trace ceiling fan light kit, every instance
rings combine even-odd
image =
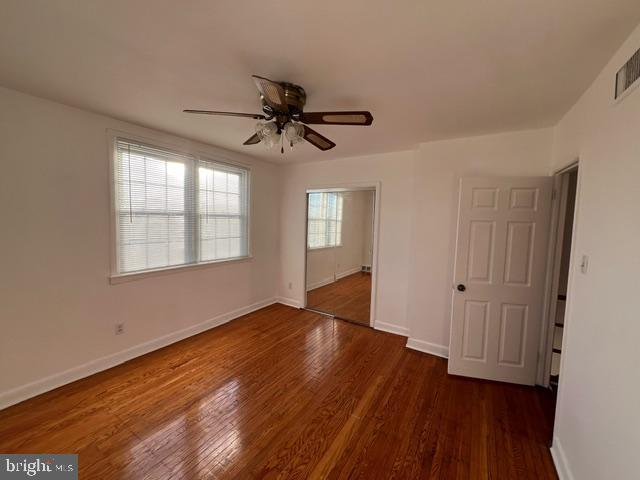
[[[289,142],[291,147],[298,143],[304,141],[304,127],[301,123],[288,122],[284,127],[284,133],[286,138]]]
[[[274,122],[259,121],[254,128],[259,139],[263,144],[269,148],[273,147],[276,143],[279,138],[279,134],[277,126]]]
[[[295,145],[305,140],[323,151],[333,148],[336,144],[309,127],[309,124],[368,126],[373,123],[373,117],[369,111],[302,112],[306,101],[306,93],[302,87],[288,82],[277,82],[254,75],[253,80],[259,92],[264,114],[258,114],[201,110],[183,110],[187,113],[240,117],[260,120],[255,127],[255,134],[245,141],[243,145],[252,145],[260,143],[270,148],[279,143],[281,144],[281,153],[284,153],[284,146],[285,138],[291,149]]]

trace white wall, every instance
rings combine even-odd
[[[372,267],[373,248],[373,233],[375,209],[375,191],[369,191],[365,193],[366,201],[364,223],[363,230],[364,228],[364,240],[362,266]]]
[[[458,182],[462,176],[481,175],[547,175],[551,159],[552,129],[536,130],[437,142],[422,145],[414,151],[285,166],[283,180],[281,250],[282,267],[281,295],[299,304],[303,303],[303,291],[298,287],[304,275],[304,251],[298,246],[304,243],[304,192],[307,187],[338,185],[351,182],[381,181],[377,297],[378,303],[374,316],[377,327],[408,335],[412,347],[440,355],[447,355],[449,339],[451,291],[457,215]]]
[[[420,145],[415,155],[415,163],[412,175],[413,179],[411,255],[408,300],[408,324],[410,331],[410,346],[441,355],[448,355],[454,256],[455,252],[459,182],[462,176],[530,176],[547,175],[550,163],[552,139],[551,128],[435,142]]]
[[[361,191],[342,192],[343,202],[341,246],[307,250],[307,290],[322,286],[351,273],[361,270],[365,257],[367,243],[371,243],[371,227],[364,222],[371,219],[371,192],[361,190]]]
[[[640,88],[634,91],[619,104],[612,101],[615,73],[640,46],[640,26],[623,45],[593,84],[554,130],[553,167],[558,168],[580,159],[578,202],[576,215],[575,246],[569,286],[569,301],[563,347],[553,452],[562,477],[582,480],[638,478],[640,470],[640,372],[637,353],[640,336],[640,311],[637,303],[640,266]],[[578,265],[583,254],[590,257],[588,274],[581,274]]]
[[[398,333],[407,334],[406,318],[408,277],[411,194],[411,170],[413,162],[413,152],[408,151],[362,157],[301,164],[295,164],[285,167],[282,180],[281,213],[281,268],[280,291],[282,297],[287,297],[292,304],[302,305],[304,298],[305,194],[307,188],[319,187],[342,186],[353,183],[370,184],[381,182],[380,197],[381,202],[380,223],[384,226],[379,233],[377,305],[374,310],[374,317],[377,327],[392,330]]]
[[[110,247],[109,172],[106,129],[110,128],[183,145],[216,155],[222,152],[203,145],[185,143],[173,137],[101,116],[5,89],[0,89],[0,229],[0,318],[2,329],[0,337],[0,406],[42,389],[48,377],[53,383],[67,381],[108,362],[88,363],[199,325],[211,319],[215,325],[221,315],[274,299],[277,287],[274,281],[279,271],[278,247],[279,225],[278,192],[279,180],[278,167],[242,156],[226,154],[230,160],[243,162],[251,167],[251,223],[253,260],[209,266],[113,285],[109,284]],[[125,334],[115,337],[114,324],[125,323]],[[20,390],[32,381],[37,383]],[[121,354],[120,361],[129,354]]]
[[[307,291],[335,282],[336,266],[336,247],[327,247],[329,248],[307,249],[307,274],[306,281]]]
[[[368,200],[370,192],[364,191],[353,191],[343,193],[344,203],[343,207],[345,215],[342,226],[343,238],[343,243],[342,247],[337,249],[336,254],[336,274],[339,278],[356,270],[361,270],[363,263],[365,244],[365,238],[368,232],[365,229],[365,220],[367,216]]]

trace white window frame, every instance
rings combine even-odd
[[[228,264],[247,262],[253,260],[251,234],[251,170],[249,166],[230,158],[219,152],[202,152],[198,147],[192,148],[190,142],[182,140],[180,144],[162,139],[144,137],[126,132],[107,129],[109,169],[109,188],[110,196],[109,200],[110,240],[110,270],[109,281],[112,285],[134,280],[188,270],[199,269]],[[116,215],[117,186],[115,180],[115,173],[117,149],[116,144],[118,140],[130,141],[151,147],[165,149],[177,154],[192,158],[199,162],[227,165],[234,168],[239,168],[246,171],[246,255],[238,257],[198,262],[181,265],[175,265],[133,272],[118,273],[118,229]]]
[[[327,249],[338,248],[342,248],[342,227],[344,211],[344,198],[340,192],[311,192],[307,195],[317,194],[326,195],[336,195],[336,202],[341,202],[340,212],[341,214],[340,219],[332,220],[328,218],[315,218],[312,220],[319,220],[323,221],[328,225],[332,221],[336,222],[336,232],[337,230],[337,224],[340,223],[340,237],[336,239],[336,243],[332,245],[324,245],[313,247],[309,246],[308,239],[308,225],[311,219],[308,211],[310,202],[307,202],[307,213],[306,211],[307,225],[306,227],[307,231],[307,250],[312,251]],[[338,208],[336,204],[336,209]]]

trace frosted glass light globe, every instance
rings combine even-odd
[[[257,123],[255,129],[256,133],[262,142],[266,147],[271,148],[279,141],[280,137],[277,126],[274,122],[266,122],[262,121]]]
[[[304,140],[303,136],[304,134],[304,127],[299,123],[288,122],[284,127],[284,132],[285,136],[289,142],[293,145],[298,143]]]

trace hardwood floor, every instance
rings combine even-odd
[[[340,279],[333,283],[312,290],[307,293],[307,306],[315,309],[334,314],[335,316],[368,326],[370,322],[371,280],[371,275],[366,273],[359,272]]]
[[[547,446],[553,416],[546,396],[537,389],[448,376],[444,359],[405,349],[405,338],[337,321],[316,314],[279,305],[273,305],[222,326],[4,410],[0,412],[0,451],[7,453],[79,453],[80,479],[318,478],[477,479],[557,479]]]

